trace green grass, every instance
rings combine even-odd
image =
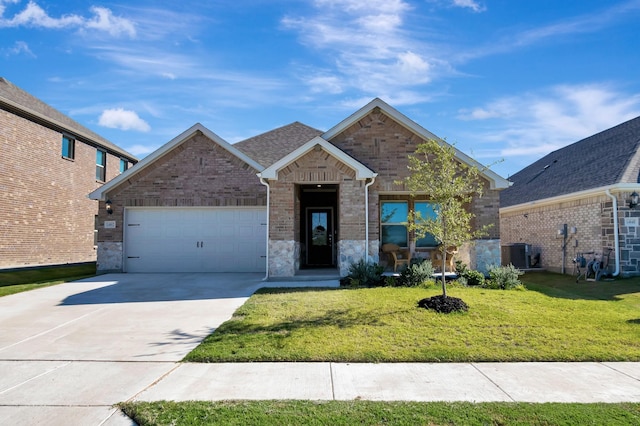
[[[575,283],[574,278],[557,274],[535,273],[522,277],[528,291],[509,291],[456,287],[449,288],[449,295],[463,299],[470,307],[469,313],[459,314],[439,314],[416,307],[417,300],[440,293],[440,289],[402,288],[332,289],[263,289],[254,295],[226,322],[184,359],[193,362],[311,361],[364,362],[595,361],[640,361],[640,279]]]
[[[93,276],[97,273],[95,263],[87,263],[85,264],[67,265],[61,266],[23,269],[7,270],[0,272],[0,297],[21,292],[50,286]]]
[[[152,425],[251,425],[255,426],[266,425],[323,425],[495,425],[628,425],[640,423],[640,404],[561,404],[557,403],[541,404],[519,403],[452,403],[438,402],[432,403],[349,401],[312,402],[306,401],[260,401],[186,402],[180,403],[163,401],[148,403],[144,402],[119,404],[121,409],[141,426]]]

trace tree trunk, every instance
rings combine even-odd
[[[447,248],[446,241],[441,241],[443,249],[442,250],[442,263],[441,268],[442,272],[441,281],[442,285],[443,297],[445,298],[447,297],[446,284],[445,271],[446,273],[446,262]],[[446,230],[446,223],[444,218],[442,219],[443,227],[443,236],[447,235]]]
[[[446,257],[447,253],[446,246],[444,246],[442,254],[442,263],[441,267],[442,271],[442,278],[441,276],[442,282],[442,287],[443,297],[447,297],[446,284],[446,279],[445,275],[446,267]]]

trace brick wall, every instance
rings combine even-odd
[[[94,245],[94,218],[98,209],[98,202],[88,199],[87,195],[102,184],[95,180],[96,148],[76,140],[74,160],[63,159],[61,154],[62,134],[4,110],[0,110],[0,202],[0,268],[96,261]],[[119,158],[109,154],[107,158],[107,179],[115,177],[119,171]]]
[[[122,226],[125,207],[201,207],[224,206],[266,206],[266,187],[261,184],[256,175],[257,171],[202,134],[198,133],[188,140],[182,143],[153,163],[110,191],[106,196],[113,204],[113,214],[108,215],[104,207],[104,202],[100,202],[99,217],[99,242],[123,242]],[[116,229],[106,229],[102,226],[106,220],[116,222]]]
[[[354,171],[322,149],[311,151],[279,172],[277,181],[271,181],[270,216],[271,227],[270,240],[291,240],[300,241],[300,206],[296,186],[317,183],[340,184],[339,191],[338,221],[339,225],[339,239],[364,239],[364,183],[356,180]]]
[[[369,235],[370,240],[379,240],[379,200],[381,196],[390,199],[408,199],[407,189],[401,184],[395,183],[408,176],[408,156],[414,152],[418,145],[426,141],[405,128],[383,113],[380,109],[376,108],[369,114],[333,138],[331,142],[359,161],[378,173],[375,183],[370,187],[369,204],[369,218],[370,222]],[[499,191],[489,189],[489,182],[484,182],[485,190],[483,196],[474,200],[469,208],[476,217],[473,226],[493,225],[487,237],[491,239],[499,238],[500,233],[499,216]],[[389,195],[394,192],[402,192],[402,195]]]
[[[612,229],[611,214],[611,200],[604,195],[538,207],[527,208],[516,212],[501,213],[500,217],[501,227],[501,244],[518,243],[532,244],[532,254],[541,253],[541,266],[551,271],[560,272],[562,268],[562,255],[563,237],[558,235],[558,230],[563,228],[564,223],[570,228],[575,227],[577,233],[568,235],[566,255],[564,264],[566,273],[572,273],[574,268],[572,260],[578,252],[588,252],[593,251],[601,253],[608,243],[603,231],[603,220],[608,220]],[[609,212],[604,208],[609,204]]]

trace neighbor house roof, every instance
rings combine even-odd
[[[279,160],[317,136],[321,135],[323,132],[296,121],[290,124],[236,143],[233,145],[239,150],[261,164],[266,168],[272,165]]]
[[[66,133],[75,138],[99,146],[119,155],[135,162],[137,161],[136,157],[99,135],[88,129],[52,107],[37,98],[14,85],[4,78],[0,77],[0,107],[13,113],[24,117],[53,129],[62,133]]]
[[[640,153],[638,149],[640,141],[640,116],[614,127],[596,134],[553,152],[513,175],[509,180],[513,183],[511,187],[501,192],[501,207],[507,207],[560,196],[616,184],[631,184],[639,182],[640,162]]]

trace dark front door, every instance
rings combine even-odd
[[[334,241],[333,222],[333,208],[308,208],[306,212],[307,233],[306,240],[307,265],[312,266],[333,266]]]

